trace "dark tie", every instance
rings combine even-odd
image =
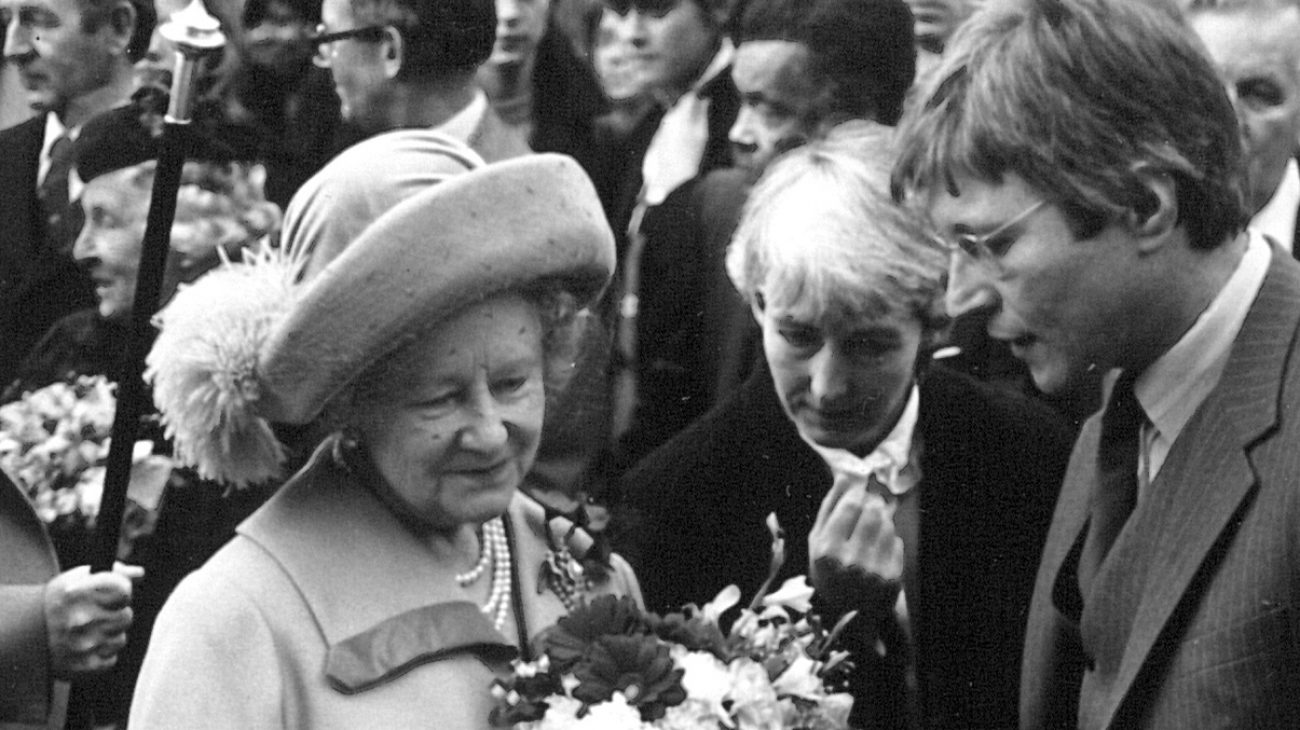
[[[1078,576],[1081,594],[1086,602],[1090,589],[1110,548],[1136,504],[1141,430],[1147,419],[1132,389],[1138,374],[1125,371],[1116,382],[1102,419],[1098,452],[1097,477],[1087,533],[1080,557]]]
[[[51,250],[61,253],[70,253],[72,244],[78,231],[70,230],[74,216],[69,216],[69,177],[73,160],[73,142],[65,133],[55,141],[50,150],[50,166],[38,189],[38,196],[43,216],[45,238]]]

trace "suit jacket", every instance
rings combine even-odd
[[[45,115],[38,116],[0,133],[0,205],[0,383],[10,383],[18,364],[55,321],[70,313],[96,304],[91,281],[68,255],[49,250],[44,239],[44,228],[36,191],[40,152],[44,141]]]
[[[66,703],[66,688],[51,680],[43,598],[45,584],[58,573],[57,557],[44,527],[22,490],[0,471],[0,570],[0,728],[19,727],[62,727],[62,718]]]
[[[1069,432],[1056,413],[1017,394],[997,390],[935,365],[922,378],[918,432],[922,440],[919,545],[906,545],[910,563],[904,578],[911,624],[915,633],[922,725],[936,728],[1014,726],[1021,642],[1034,573],[1069,448]],[[768,569],[770,538],[763,518],[774,511],[786,533],[787,559],[779,580],[807,573],[807,540],[821,502],[833,482],[828,466],[802,439],[781,408],[766,364],[754,373],[741,390],[640,463],[622,482],[625,504],[615,508],[614,544],[637,571],[649,609],[674,611],[687,602],[703,603],[732,582],[748,597],[758,589]],[[906,727],[907,717],[900,666],[877,666],[874,654],[867,650],[853,657],[865,673],[855,680],[855,727]]]
[[[1300,449],[1300,340],[1300,265],[1275,246],[1269,272],[1236,340],[1219,383],[1190,420],[1114,544],[1087,597],[1078,595],[1077,549],[1087,521],[1099,436],[1099,416],[1086,422],[1074,452],[1037,577],[1022,674],[1021,725],[1027,728],[1288,728],[1300,727]],[[1090,637],[1091,657],[1081,648],[1084,634]]]

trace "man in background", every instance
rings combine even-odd
[[[1246,160],[1246,202],[1253,228],[1273,238],[1295,256],[1297,212],[1300,207],[1300,171],[1295,158],[1300,138],[1300,42],[1300,6],[1289,0],[1195,0],[1186,12],[1189,23],[1199,36],[1216,68],[1237,113]]]

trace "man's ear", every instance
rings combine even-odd
[[[386,26],[384,36],[380,44],[380,51],[384,70],[385,78],[392,79],[396,77],[400,71],[404,60],[404,39],[400,31],[392,26]]]
[[[1160,244],[1177,225],[1179,214],[1175,180],[1168,173],[1139,171],[1138,176],[1144,190],[1139,200],[1126,214],[1126,221],[1131,232],[1139,238],[1142,250],[1152,250]]]
[[[116,55],[125,55],[135,32],[137,20],[137,14],[134,6],[127,0],[119,0],[111,7],[108,17],[108,21],[101,26],[101,32],[107,36],[110,50]]]

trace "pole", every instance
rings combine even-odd
[[[159,32],[177,48],[168,110],[162,135],[143,242],[125,358],[117,389],[117,400],[102,498],[92,545],[90,570],[97,572],[111,571],[116,557],[130,476],[133,449],[147,394],[143,379],[144,360],[151,341],[151,321],[157,309],[187,145],[194,84],[200,58],[221,49],[226,44],[217,19],[208,14],[200,0],[194,0],[185,8],[171,15],[169,21],[158,28]],[[84,728],[94,725],[86,682],[78,682],[72,689],[67,728]]]

